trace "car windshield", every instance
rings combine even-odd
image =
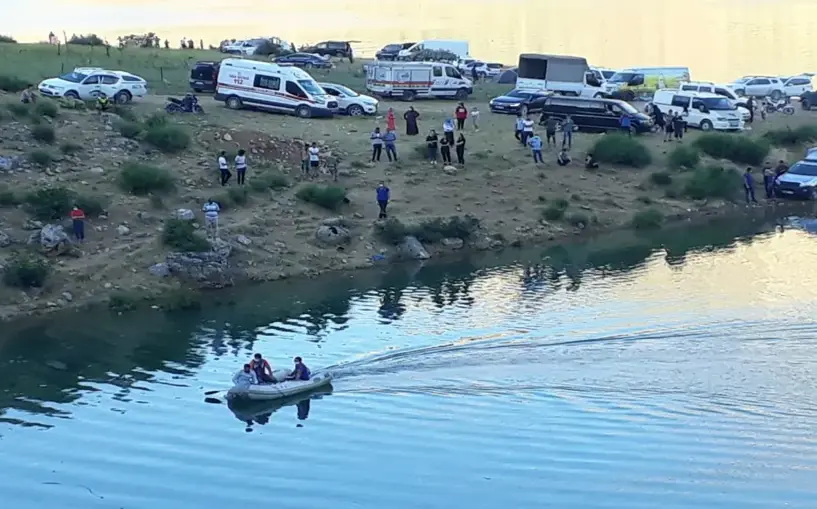
[[[532,95],[530,92],[526,92],[518,90],[513,90],[505,96],[505,97],[518,98],[525,99],[531,96]]]
[[[75,83],[79,83],[83,81],[88,75],[80,73],[75,72],[71,72],[63,75],[59,77],[59,79]]]
[[[487,64],[487,67],[493,69],[498,69],[502,67],[502,64],[496,63],[491,63]]]
[[[602,76],[607,80],[610,80],[616,73],[613,71],[601,71]]]
[[[705,105],[707,109],[712,110],[734,110],[735,108],[729,100],[725,98],[721,97],[715,98],[697,98],[696,101],[699,101]]]
[[[608,81],[615,83],[626,83],[633,79],[638,74],[633,72],[619,72],[614,74],[610,77]]]
[[[398,44],[388,44],[390,45],[386,45],[383,49],[383,51],[388,51],[392,52],[401,50],[402,49],[402,45]]]
[[[298,80],[298,84],[310,95],[325,95],[325,91],[319,87],[314,80]]]
[[[798,162],[792,167],[788,171],[789,174],[808,176],[817,177],[817,163]]]
[[[353,90],[341,85],[331,85],[331,87],[339,91],[343,94],[347,96],[353,97],[357,97],[361,94],[359,94]]]
[[[639,114],[640,112],[634,107],[628,103],[623,101],[616,101],[615,104],[622,108],[626,113],[633,115]]]

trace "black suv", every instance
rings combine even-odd
[[[301,50],[301,52],[317,54],[324,56],[339,57],[348,58],[352,53],[352,49],[348,41],[325,41]]]
[[[817,106],[817,91],[804,92],[804,93],[800,95],[800,102],[803,109],[808,111]]]
[[[412,47],[416,43],[410,42],[409,43],[393,44],[389,44],[385,46],[375,54],[377,60],[396,60],[400,51]]]
[[[217,86],[217,82],[219,63],[210,61],[198,61],[191,70],[189,82],[192,89],[197,93],[206,92],[215,92]]]
[[[577,129],[590,132],[598,132],[615,131],[620,129],[619,121],[623,114],[628,114],[631,119],[631,129],[637,133],[651,132],[652,126],[652,121],[650,117],[642,113],[625,101],[613,99],[572,97],[558,95],[537,99],[529,107],[539,109],[542,114],[541,121],[553,117],[561,121],[567,116],[571,116]]]

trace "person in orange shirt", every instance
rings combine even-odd
[[[251,370],[255,372],[257,378],[260,383],[275,383],[276,381],[273,376],[271,366],[266,359],[264,359],[260,353],[256,353],[250,362]]]
[[[70,217],[72,220],[73,233],[75,237],[78,242],[83,242],[85,237],[84,232],[84,225],[85,215],[84,211],[76,206],[74,206],[70,213]]]

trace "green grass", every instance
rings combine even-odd
[[[82,152],[83,148],[81,145],[68,141],[66,141],[60,145],[60,152],[66,155],[73,155]]]
[[[672,176],[668,172],[662,171],[650,173],[650,182],[655,185],[662,186],[667,186],[672,184],[673,180]]]
[[[46,99],[42,99],[35,106],[35,111],[38,115],[52,118],[56,118],[59,114],[59,109],[58,105],[54,102]]]
[[[43,124],[45,125],[36,125],[31,128],[31,134],[33,139],[40,142],[50,144],[54,143],[56,139],[56,134],[54,129],[52,126]]]
[[[123,120],[116,123],[116,127],[122,136],[129,139],[134,139],[138,137],[143,131],[142,125],[137,122]]]
[[[53,161],[53,157],[51,153],[45,150],[37,149],[29,153],[29,160],[34,164],[41,167],[46,167],[50,165]]]
[[[12,102],[7,104],[7,108],[15,118],[23,118],[29,116],[32,110],[31,104],[25,104],[18,102]]]
[[[162,193],[171,191],[175,186],[173,178],[169,171],[163,168],[137,162],[128,162],[123,167],[119,175],[119,185],[123,190],[132,194],[141,196],[153,193]]]
[[[185,252],[204,252],[210,249],[210,244],[204,237],[197,233],[191,222],[177,219],[169,219],[165,223],[162,233],[162,242],[165,246]]]
[[[282,189],[289,187],[289,183],[286,177],[279,173],[263,173],[256,175],[252,175],[248,180],[248,184],[253,191],[259,192]]]
[[[631,221],[631,226],[636,229],[641,230],[647,230],[660,228],[664,221],[664,215],[659,210],[650,208],[648,209],[640,210],[635,213]]]
[[[28,193],[24,199],[27,211],[35,218],[42,221],[47,221],[60,219],[66,217],[72,206],[76,196],[71,190],[61,186],[56,186],[52,187],[44,187]]]
[[[566,199],[560,198],[549,204],[546,208],[542,210],[542,217],[548,221],[558,221],[564,218],[566,210],[569,206],[569,202]]]
[[[166,125],[157,125],[147,128],[144,134],[144,141],[163,152],[170,154],[181,152],[189,147],[191,143],[191,138],[187,131],[182,127],[177,125],[168,124]]]
[[[681,195],[694,200],[698,200],[708,198],[719,198],[727,200],[732,200],[740,192],[741,186],[741,179],[739,173],[733,169],[726,169],[719,166],[707,166],[707,167],[696,169],[684,184],[681,190]]]
[[[392,218],[376,225],[376,235],[382,242],[390,244],[398,244],[407,236],[414,236],[423,243],[434,244],[445,238],[457,238],[465,241],[472,237],[479,229],[481,225],[478,219],[469,215],[463,217],[455,216],[447,218],[437,218],[425,220],[418,223],[404,223],[398,219]]]
[[[51,271],[51,268],[47,261],[41,258],[26,255],[18,254],[9,261],[3,274],[3,282],[8,286],[25,289],[30,288],[38,288],[43,286]]]
[[[0,188],[0,207],[15,207],[22,203],[22,199],[12,190],[4,186]]]
[[[667,162],[669,167],[675,169],[693,169],[700,163],[700,152],[695,147],[687,145],[680,145],[671,150],[667,156]]]
[[[635,138],[619,134],[609,134],[602,137],[596,142],[591,151],[596,159],[601,162],[638,168],[642,168],[650,164],[652,160],[651,155],[647,147]]]
[[[773,145],[787,147],[793,147],[807,143],[817,141],[817,125],[804,125],[793,129],[789,127],[782,129],[770,130],[763,135],[763,138]]]
[[[718,159],[725,159],[739,164],[758,165],[762,163],[768,154],[770,149],[769,143],[765,140],[722,133],[704,133],[694,141],[694,146],[711,157]]]
[[[0,90],[12,93],[17,93],[22,91],[28,86],[28,82],[16,76],[7,75],[0,75]],[[8,52],[9,48],[0,45],[0,55]],[[9,68],[5,68],[5,72],[8,72]]]
[[[301,187],[296,193],[296,197],[304,202],[311,203],[325,209],[333,211],[338,210],[347,200],[345,190],[339,187],[333,186],[322,186],[314,184],[308,184]]]

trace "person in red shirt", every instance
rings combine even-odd
[[[465,103],[460,102],[456,108],[454,114],[455,112],[455,117],[457,121],[457,130],[463,130],[465,127],[465,123],[468,116],[468,111],[464,104]]]
[[[73,233],[75,237],[78,242],[83,242],[85,237],[84,232],[84,225],[85,215],[84,211],[76,206],[74,206],[70,213],[70,217],[72,220]]]
[[[260,353],[256,353],[250,363],[251,370],[255,372],[260,383],[275,383],[276,381],[273,376],[271,366],[266,359],[264,359]]]

